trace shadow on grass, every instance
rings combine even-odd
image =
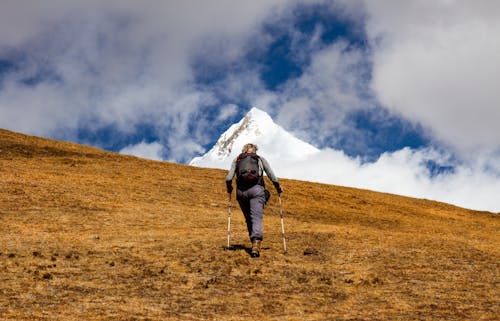
[[[240,251],[244,250],[249,256],[251,253],[251,247],[240,244],[236,244],[228,247],[229,246],[224,246],[224,249],[227,251]]]
[[[245,251],[250,257],[251,255],[251,249],[253,249],[249,246],[247,246],[240,244],[236,244],[228,247],[226,246],[223,247],[225,251]],[[268,247],[263,247],[260,249],[265,250],[271,249]]]
[[[251,253],[252,248],[251,247],[239,244],[235,244],[235,245],[228,246],[230,247],[225,246],[224,249],[230,251],[240,251],[244,250],[250,257],[253,257]],[[264,249],[263,247],[262,249]]]

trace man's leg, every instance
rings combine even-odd
[[[260,257],[260,247],[263,236],[262,230],[263,210],[265,202],[265,196],[264,189],[261,185],[257,185],[249,190],[250,204],[250,214],[252,221],[252,229],[250,235],[252,242],[251,257]]]
[[[252,227],[250,235],[251,239],[255,239],[262,240],[263,238],[262,227],[263,215],[263,211],[265,200],[264,187],[257,185],[248,190],[250,199],[249,205],[250,209],[250,214],[252,222]]]
[[[248,232],[251,239],[252,224],[252,220],[250,208],[250,202],[246,194],[248,194],[247,193],[240,190],[237,190],[237,200],[243,213],[247,227]]]

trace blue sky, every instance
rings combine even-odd
[[[339,150],[349,157],[370,165],[386,154],[408,149],[412,151],[436,150],[441,157],[427,161],[430,176],[456,172],[457,165],[486,176],[496,188],[500,171],[500,136],[497,127],[500,120],[499,92],[500,6],[496,1],[422,1],[414,2],[382,1],[153,1],[90,1],[72,2],[52,0],[43,2],[29,1],[2,3],[0,13],[0,127],[20,132],[88,144],[114,151],[145,149],[157,158],[184,163],[208,150],[227,127],[241,118],[253,105],[267,111],[279,125],[318,148]]]

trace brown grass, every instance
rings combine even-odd
[[[263,252],[259,259],[251,259],[247,252],[249,243],[241,213],[234,201],[232,208],[232,250],[225,251],[227,228],[227,196],[224,183],[225,171],[198,168],[119,155],[88,147],[27,136],[0,130],[0,320],[499,320],[499,298],[500,226],[498,214],[472,211],[441,203],[342,187],[282,179],[284,209],[288,254],[284,256],[277,198],[274,193],[265,211]]]

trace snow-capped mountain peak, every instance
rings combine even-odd
[[[271,118],[266,112],[254,107],[247,114],[240,122],[231,126],[225,133],[223,133],[215,145],[213,149],[220,158],[224,158],[230,155],[233,149],[234,144],[238,141],[240,137],[250,139],[271,134],[274,123]]]
[[[190,163],[190,165],[203,167],[222,168],[228,168],[232,160],[239,154],[246,143],[255,143],[258,147],[258,154],[263,156],[272,163],[285,159],[288,161],[301,160],[311,154],[320,151],[313,146],[298,139],[276,124],[266,112],[254,107],[237,123],[230,126],[228,130],[222,134],[214,146],[204,155],[200,157],[195,157]]]

